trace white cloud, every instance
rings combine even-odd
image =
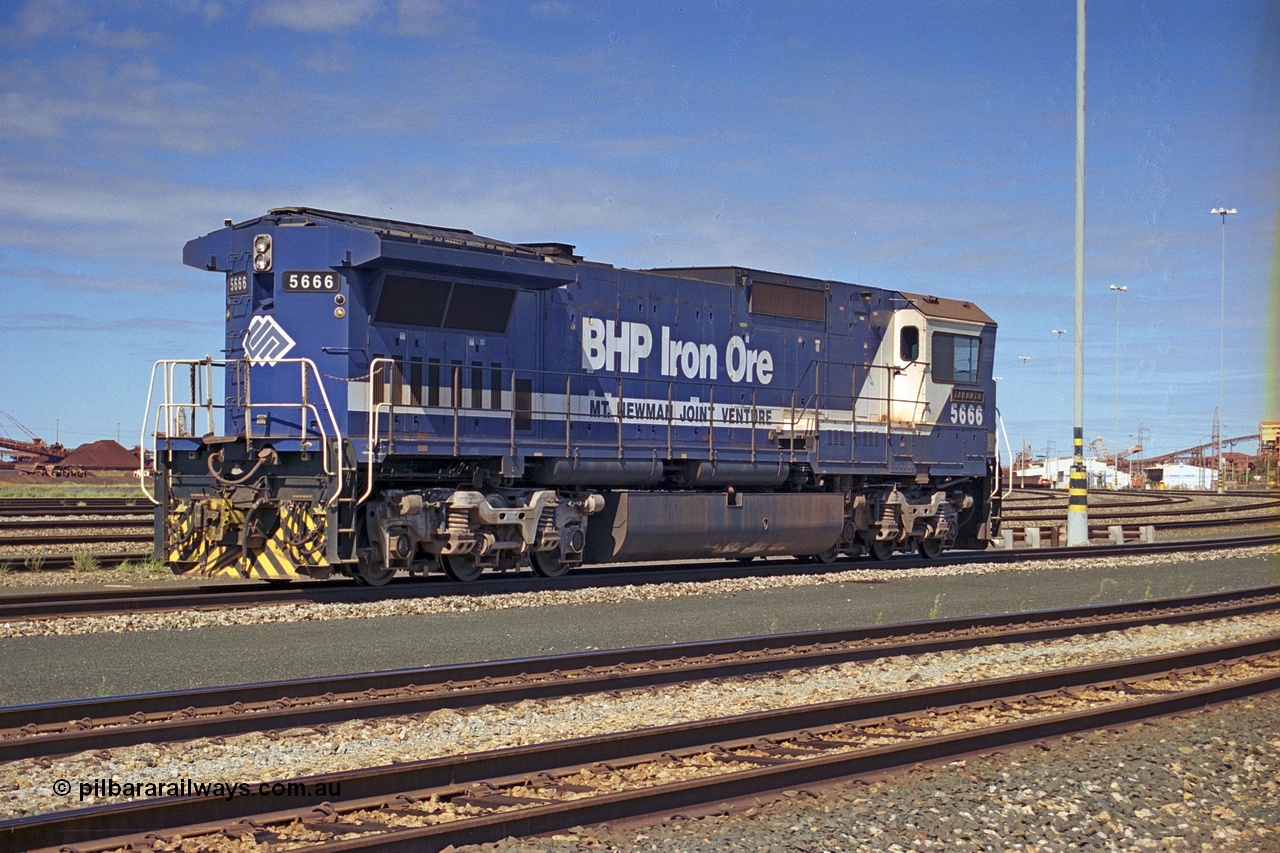
[[[158,35],[135,26],[130,26],[120,30],[109,29],[105,23],[93,21],[91,5],[70,0],[29,0],[13,15],[13,26],[0,29],[0,44],[10,44],[20,49],[27,47],[34,41],[73,38],[78,39],[89,45],[117,50],[143,50],[154,46],[159,40]]]
[[[399,34],[411,36],[426,35],[437,35],[448,26],[446,20],[449,14],[448,5],[442,0],[396,0],[396,29]]]
[[[79,32],[80,37],[89,44],[100,47],[120,50],[139,51],[154,47],[161,40],[157,34],[145,31],[135,26],[120,30],[110,30],[104,24],[100,23],[95,26],[81,28]]]
[[[77,28],[89,20],[89,10],[84,4],[68,0],[29,0],[17,12],[13,18],[15,26],[9,33],[25,39],[35,39]]]
[[[539,0],[530,5],[529,10],[531,15],[535,17],[556,19],[569,18],[575,16],[575,9],[563,0]]]
[[[216,105],[233,101],[237,95],[226,86],[165,77],[151,60],[111,62],[96,53],[37,72],[18,64],[0,66],[0,116],[0,139],[39,140],[64,148],[37,149],[15,154],[27,162],[62,155],[69,161],[117,156],[125,160],[137,160],[141,153],[162,150],[192,154],[220,153],[240,147],[239,137]]]
[[[360,29],[381,11],[381,0],[268,0],[264,4],[254,10],[250,18],[251,25],[275,26],[305,32],[337,33],[346,30]]]
[[[222,326],[215,314],[207,323],[179,318],[150,315],[105,320],[98,316],[88,316],[66,313],[19,313],[12,316],[7,329],[14,333],[39,334],[51,332],[63,332],[81,335],[93,333],[111,335],[123,332],[134,332],[157,331],[207,334],[211,331],[215,332]]]

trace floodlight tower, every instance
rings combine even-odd
[[[1054,432],[1061,439],[1061,371],[1062,365],[1061,354],[1062,336],[1067,333],[1067,329],[1055,329],[1051,330],[1057,341],[1056,365],[1055,374],[1055,421]],[[1053,480],[1057,483],[1058,475],[1057,461],[1055,457],[1054,474]],[[1061,450],[1058,450],[1057,457],[1061,457]]]
[[[1119,383],[1120,348],[1120,293],[1128,290],[1127,285],[1109,285],[1110,290],[1116,293],[1116,337],[1115,370],[1114,432],[1117,449],[1119,442],[1118,414],[1119,410],[1119,395],[1118,391]],[[1113,459],[1115,467],[1114,488],[1118,490],[1119,485],[1118,448]]]
[[[1074,347],[1075,382],[1074,393],[1073,458],[1070,480],[1067,519],[1067,542],[1069,546],[1087,545],[1089,540],[1087,505],[1087,483],[1083,446],[1084,307],[1084,236],[1085,214],[1084,194],[1085,162],[1086,0],[1077,0],[1076,25],[1076,129],[1075,164]]]
[[[1217,494],[1224,494],[1224,470],[1221,431],[1223,427],[1223,403],[1225,332],[1225,223],[1227,215],[1234,215],[1238,211],[1234,208],[1218,207],[1211,210],[1211,214],[1221,216],[1222,227],[1221,250],[1220,305],[1220,360],[1218,423],[1219,436],[1217,441],[1218,475]]]

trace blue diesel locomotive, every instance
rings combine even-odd
[[[444,573],[461,582],[526,566],[546,577],[592,563],[790,555],[829,562],[838,556],[983,547],[998,531],[993,319],[968,302],[729,266],[632,270],[584,260],[566,243],[512,244],[456,230],[305,208],[282,208],[191,240],[183,262],[225,276],[226,338],[221,357],[156,363],[143,430],[157,510],[155,553],[176,571],[280,580],[341,574],[378,586],[402,570],[412,574]]]

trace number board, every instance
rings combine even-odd
[[[247,272],[240,272],[238,273],[228,273],[227,278],[227,294],[229,297],[247,294],[249,289],[249,277]]]
[[[342,282],[340,273],[330,270],[319,271],[286,271],[281,274],[282,292],[311,293],[336,293],[340,291]]]
[[[985,392],[979,389],[966,389],[954,388],[951,393],[948,407],[944,415],[951,424],[963,426],[982,426],[984,422],[984,406]]]

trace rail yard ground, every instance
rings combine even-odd
[[[544,654],[936,619],[940,617],[1037,609],[1112,601],[1139,600],[1280,583],[1280,550],[1267,548],[1176,556],[1063,560],[1024,569],[990,563],[974,567],[894,570],[859,562],[846,573],[795,578],[746,578],[703,583],[484,596],[354,605],[303,605],[246,610],[104,617],[92,633],[76,633],[94,619],[47,623],[12,623],[0,635],[0,652],[9,663],[0,673],[0,704],[9,705],[100,695],[132,693]]]
[[[963,568],[893,569],[862,560],[837,574],[486,596],[480,586],[472,596],[355,605],[304,605],[246,610],[64,620],[47,629],[0,625],[0,706],[24,703],[619,647],[928,620],[955,616],[1157,598],[1280,583],[1280,547],[1154,557],[1079,558],[1019,566],[991,564]],[[833,851],[990,849],[995,850],[1278,850],[1280,841],[1271,829],[1280,823],[1280,698],[1271,695],[1123,732],[1090,734],[1064,742],[902,774],[870,785],[842,786],[742,807],[729,814],[640,827],[584,828],[541,839],[499,842],[483,849],[520,851],[671,850]],[[12,572],[0,577],[11,593],[28,584],[186,586],[193,582],[153,572]]]

